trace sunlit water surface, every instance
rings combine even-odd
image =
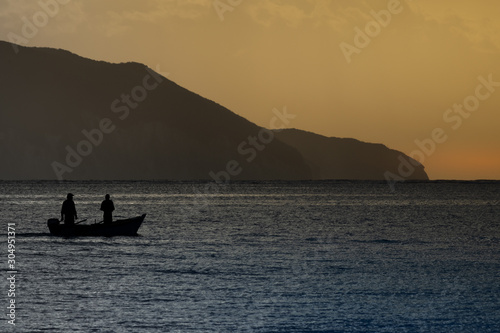
[[[387,184],[367,182],[281,182],[239,183],[228,186],[199,183],[139,182],[1,182],[0,199],[4,256],[2,284],[3,310],[7,314],[7,223],[16,223],[16,331],[21,332],[477,332],[500,332],[500,183],[405,183],[392,192]],[[67,192],[74,193],[79,217],[88,219],[87,223],[102,220],[98,207],[107,192],[114,200],[117,218],[148,214],[138,237],[90,238],[60,238],[51,236],[46,225],[47,218],[59,217],[60,206]],[[0,331],[12,330],[5,315]]]

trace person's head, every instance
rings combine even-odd
[[[67,199],[72,200],[74,195],[72,193],[68,193],[67,195]]]
[[[105,197],[106,200],[109,200],[110,199],[110,195],[108,194],[106,194]]]

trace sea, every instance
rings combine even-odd
[[[232,183],[145,181],[16,181],[2,181],[0,185],[2,275],[0,284],[1,332],[333,332],[500,332],[500,181],[439,181],[398,183],[394,189],[384,182],[329,181],[309,182],[236,182]],[[115,206],[114,219],[148,214],[136,237],[79,237],[67,238],[50,236],[46,220],[60,217],[60,207],[68,192],[73,193],[79,219],[92,224],[103,220],[99,208],[105,194],[110,194]]]

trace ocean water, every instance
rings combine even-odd
[[[244,182],[221,186],[208,183],[176,182],[0,182],[0,199],[3,251],[1,287],[3,316],[0,331],[33,332],[500,332],[500,182],[432,182],[399,184],[394,192],[383,182],[331,182]],[[148,213],[137,237],[89,238],[60,238],[51,236],[46,225],[47,218],[57,217],[67,192],[73,192],[79,216],[91,222],[101,220],[99,206],[106,193],[110,193],[116,208],[115,217],[130,217]],[[15,326],[8,323],[8,304],[7,223],[14,223],[16,238]]]

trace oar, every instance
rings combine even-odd
[[[89,219],[84,219],[82,220],[81,220],[75,223],[75,224],[79,224],[88,220]]]

